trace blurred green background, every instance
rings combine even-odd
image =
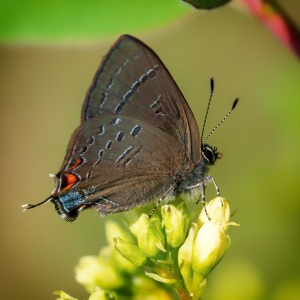
[[[99,33],[99,38],[77,36],[70,39],[56,36],[45,40],[20,38],[22,43],[9,44],[6,37],[0,46],[1,158],[1,262],[0,299],[55,299],[53,291],[61,289],[80,299],[88,298],[86,292],[75,282],[73,269],[81,256],[98,253],[101,246],[105,244],[104,229],[105,219],[101,219],[95,211],[86,211],[73,223],[67,223],[58,217],[51,204],[23,213],[20,204],[39,202],[50,195],[54,183],[47,174],[57,172],[62,162],[70,135],[78,124],[82,102],[96,70],[103,56],[118,36],[126,32],[137,36],[154,49],[165,63],[184,94],[201,126],[209,94],[209,80],[212,75],[215,79],[215,91],[207,125],[207,132],[221,119],[231,106],[234,98],[239,97],[240,103],[232,116],[208,141],[224,153],[224,157],[211,171],[220,188],[222,195],[230,200],[232,209],[237,211],[233,218],[242,227],[230,229],[232,245],[222,262],[212,273],[208,280],[208,287],[204,299],[244,299],[266,299],[275,300],[300,299],[300,199],[299,195],[300,143],[300,75],[299,60],[256,19],[251,15],[232,6],[228,6],[209,12],[196,12],[174,1],[174,20],[170,17],[158,21],[153,26],[151,16],[161,10],[159,2],[153,1],[153,11],[137,6],[122,10],[118,7],[111,7],[111,16],[120,15],[119,26],[114,27],[115,18],[106,20],[107,34]],[[300,3],[285,0],[285,7],[300,25]],[[18,17],[20,7],[16,6],[6,18],[13,18],[14,22],[23,21]],[[126,25],[133,18],[144,20],[145,25],[131,27]],[[215,196],[214,188],[210,186],[207,191],[209,199]],[[104,17],[107,13],[99,11],[98,19]],[[49,18],[49,28],[57,22]],[[14,27],[21,28],[23,23],[16,23]],[[106,218],[119,218],[115,215]]]

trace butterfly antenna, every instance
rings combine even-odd
[[[239,100],[239,98],[236,98],[233,103],[232,107],[229,111],[218,124],[214,127],[206,138],[205,137],[204,143],[205,143],[217,128],[228,118],[233,111],[237,104]]]
[[[213,94],[214,88],[214,79],[215,78],[211,77],[210,82],[210,95],[207,107],[205,116],[203,124],[201,136],[201,141],[204,133],[204,132],[207,118],[210,107],[211,102]],[[201,143],[202,145],[202,140]]]
[[[35,204],[23,204],[22,207],[24,213],[26,210],[34,208],[41,205],[45,204],[53,199],[52,198],[50,195],[50,197],[43,201],[39,203]]]

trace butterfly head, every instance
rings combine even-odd
[[[214,165],[215,161],[218,159],[220,159],[223,155],[222,153],[218,152],[216,147],[211,147],[210,145],[206,144],[202,144],[201,148],[201,152],[205,161],[207,165]]]

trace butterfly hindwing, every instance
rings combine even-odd
[[[110,212],[123,211],[135,206],[142,205],[165,193],[175,182],[178,170],[178,166],[186,160],[182,145],[177,143],[173,137],[160,129],[142,121],[127,117],[106,114],[100,117],[95,117],[87,121],[78,129],[69,146],[63,167],[57,175],[60,179],[52,196],[58,197],[76,190],[84,191],[85,198],[71,209],[75,210],[84,205],[96,207],[102,215]]]

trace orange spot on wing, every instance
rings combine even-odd
[[[69,167],[72,169],[76,169],[74,168],[78,167],[81,163],[82,165],[83,159],[79,157],[80,158],[77,158],[75,162]]]
[[[63,191],[65,191],[69,189],[79,181],[79,178],[75,175],[72,173],[67,173],[63,175],[63,179],[61,188],[62,188]]]

